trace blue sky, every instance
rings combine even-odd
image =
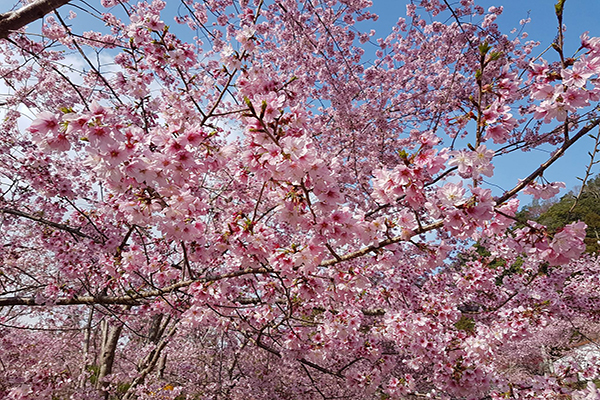
[[[502,30],[508,34],[513,28],[520,29],[519,20],[530,17],[531,21],[523,30],[529,34],[529,39],[541,42],[538,48],[540,52],[551,44],[557,34],[557,22],[554,9],[555,0],[489,1],[475,1],[485,8],[502,5],[505,11],[496,21]],[[565,49],[567,55],[575,53],[580,44],[580,35],[587,30],[591,36],[600,36],[600,0],[566,0],[563,21],[567,28],[565,35]],[[495,159],[495,176],[486,180],[503,189],[488,185],[496,196],[515,186],[520,178],[524,178],[550,156],[546,148],[525,153],[517,152]],[[561,181],[566,183],[567,189],[562,191],[559,197],[575,186],[580,184],[576,177],[583,177],[590,159],[587,153],[592,150],[594,143],[591,138],[584,137],[560,159],[547,170],[543,177],[550,181]],[[405,15],[407,0],[373,0],[373,11],[381,17],[377,22],[377,36],[384,36],[399,17]],[[531,203],[532,196],[520,195],[521,205]],[[556,53],[550,50],[544,56],[553,61]],[[600,173],[600,164],[593,170],[593,173]],[[450,4],[457,3],[453,0]]]
[[[540,51],[550,45],[556,35],[557,24],[554,9],[555,2],[550,0],[523,0],[505,2],[504,13],[498,20],[500,27],[507,31],[518,25],[519,20],[527,17],[528,10],[531,21],[524,30],[529,34],[529,39],[541,42]],[[565,4],[564,21],[567,28],[565,35],[565,49],[567,55],[572,54],[579,48],[581,34],[586,31],[590,31],[590,36],[600,36],[600,25],[597,20],[600,15],[600,1],[592,0],[567,0]],[[551,181],[562,181],[566,183],[567,189],[563,191],[561,195],[573,187],[580,184],[576,177],[583,177],[590,159],[587,153],[593,149],[594,143],[593,139],[585,137],[568,150],[567,154],[560,159],[545,172],[545,178]],[[496,165],[496,175],[493,179],[494,183],[498,184],[505,189],[510,189],[516,182],[517,178],[525,177],[528,173],[536,168],[550,156],[540,150],[526,153],[515,153],[500,160]],[[521,196],[522,202],[530,202],[533,196]],[[551,51],[543,55],[547,57],[554,57],[556,53]],[[591,170],[595,173],[600,173],[600,165]],[[494,5],[492,1],[487,1],[479,3],[485,5]]]
[[[498,22],[505,31],[517,26],[520,19],[526,18],[528,10],[531,21],[524,30],[529,34],[529,39],[541,42],[539,49],[543,50],[551,43],[556,35],[557,24],[554,9],[555,2],[550,0],[523,0],[519,1],[506,1],[503,15],[499,17]],[[579,47],[581,34],[586,31],[590,31],[590,36],[600,36],[600,25],[598,21],[600,14],[600,1],[592,0],[567,0],[565,4],[564,23],[567,28],[565,35],[565,46],[566,54],[573,54]],[[594,143],[591,138],[585,137],[570,149],[566,154],[547,170],[544,177],[550,181],[564,181],[567,185],[567,190],[581,183],[575,177],[583,177],[589,161],[588,151],[592,150]],[[516,182],[515,178],[523,177],[546,160],[549,155],[541,151],[534,151],[527,153],[516,153],[500,161],[496,168],[497,175],[494,180],[507,189],[513,186],[510,182]],[[552,57],[556,54],[550,50],[544,57]],[[492,0],[479,3],[485,5],[493,5]],[[524,196],[523,201],[531,201],[531,196]],[[600,167],[596,167],[592,171],[599,173]]]

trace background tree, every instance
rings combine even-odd
[[[595,156],[598,150],[599,135],[591,137],[596,140],[596,147],[590,154],[591,160],[584,178],[579,178],[582,182],[581,186],[572,190],[559,200],[553,198],[545,200],[534,199],[533,203],[524,207],[516,216],[522,220],[533,220],[542,224],[555,233],[566,225],[576,221],[584,221],[588,227],[585,240],[586,246],[586,252],[596,254],[600,248],[600,176],[592,177],[592,166],[596,165]]]
[[[597,253],[600,248],[598,243],[600,239],[600,200],[597,196],[600,185],[600,178],[596,177],[588,183],[584,189],[582,195],[579,199],[575,208],[572,209],[576,199],[576,192],[572,191],[565,195],[557,202],[549,207],[548,210],[540,215],[535,220],[540,223],[555,231],[574,221],[584,221],[588,227],[585,240],[586,246],[586,251],[590,253]]]

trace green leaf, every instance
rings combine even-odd
[[[558,1],[555,6],[555,10],[556,14],[559,18],[563,16],[562,15],[564,10],[564,4],[566,0],[558,0]],[[563,27],[559,27],[560,30]]]
[[[487,41],[485,41],[481,44],[480,44],[478,48],[481,55],[486,55],[489,51],[491,48],[491,47]]]
[[[472,333],[475,331],[475,325],[476,325],[475,321],[471,318],[463,315],[454,325],[458,330],[464,331]]]

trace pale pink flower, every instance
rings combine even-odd
[[[36,119],[30,124],[29,131],[33,134],[44,135],[48,133],[48,132],[52,133],[57,132],[60,126],[59,123],[59,115],[46,111],[38,114]]]
[[[585,86],[588,79],[596,73],[589,70],[585,62],[579,61],[574,64],[572,69],[564,69],[560,72],[563,79],[563,84],[570,86],[575,86],[581,88]]]
[[[585,249],[585,244],[584,240],[586,235],[586,231],[587,225],[583,222],[579,221],[579,222],[569,224],[557,233],[555,235],[549,247],[555,252],[550,257],[550,261],[552,265],[563,264],[581,255]]]
[[[453,151],[449,153],[453,157],[448,163],[449,166],[456,166],[460,175],[467,178],[470,172],[473,165],[473,160],[470,153],[465,150],[460,150],[458,151]]]
[[[440,194],[440,198],[443,204],[450,206],[454,206],[462,203],[464,198],[465,190],[462,186],[463,185],[462,181],[458,183],[447,183],[442,187],[438,189],[438,193]]]
[[[561,182],[554,182],[550,183],[540,184],[536,182],[530,182],[523,191],[524,195],[525,194],[533,195],[535,198],[539,198],[547,200],[553,197],[566,187],[565,183]]]

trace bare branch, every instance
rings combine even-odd
[[[595,159],[596,154],[600,151],[600,132],[594,136],[591,137],[595,140],[594,148],[592,152],[588,152],[590,157],[590,161],[586,169],[585,177],[581,180],[582,182],[581,187],[575,199],[575,200],[568,213],[571,214],[574,210],[578,204],[584,192],[585,187],[587,182],[592,175],[592,169],[594,165],[598,163]]]

